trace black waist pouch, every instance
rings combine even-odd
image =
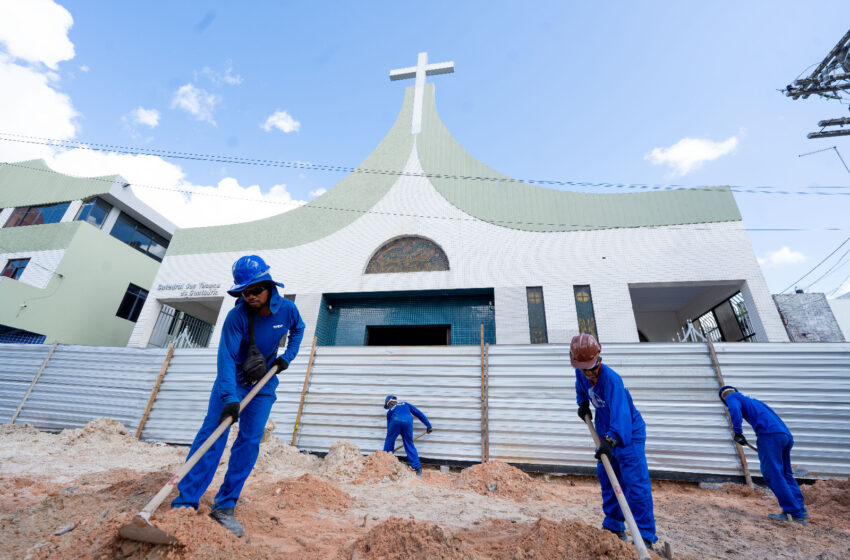
[[[267,372],[267,368],[266,359],[255,343],[254,328],[255,313],[249,312],[249,344],[245,359],[242,365],[242,376],[243,380],[246,384],[253,385],[262,379]]]

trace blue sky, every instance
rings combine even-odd
[[[252,158],[356,166],[384,136],[397,115],[405,83],[389,82],[388,70],[415,64],[417,51],[428,51],[431,62],[454,60],[456,74],[436,77],[438,110],[450,131],[476,158],[515,178],[653,184],[774,186],[801,191],[813,186],[849,186],[850,176],[832,151],[799,158],[800,154],[835,145],[850,162],[849,138],[806,140],[821,119],[846,115],[847,105],[819,99],[793,101],[777,92],[827,53],[847,29],[848,2],[613,2],[609,3],[511,2],[350,3],[114,2],[33,0],[1,3],[0,15],[0,41],[0,132],[104,144]],[[163,189],[137,187],[137,194],[181,225],[229,222],[290,208],[335,185],[340,173],[95,153],[0,141],[1,161],[45,156],[55,169],[85,175],[120,172],[134,183],[197,190],[191,199]],[[850,234],[850,196],[737,194],[746,228],[806,228],[801,232],[750,232],[750,238],[774,293],[794,282]],[[850,277],[850,256],[812,289],[830,292]],[[255,202],[240,204],[210,194],[251,198]],[[275,113],[279,127],[262,125]]]

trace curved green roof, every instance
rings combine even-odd
[[[384,139],[359,167],[326,193],[301,207],[266,219],[231,225],[176,230],[167,255],[284,248],[293,247],[323,238],[348,225],[370,209],[388,192],[404,168],[415,144],[420,162],[430,181],[444,198],[467,214],[496,225],[528,231],[550,232],[674,225],[742,220],[729,187],[718,187],[621,194],[579,193],[555,190],[523,183],[499,173],[474,158],[450,134],[439,118],[435,105],[433,84],[426,84],[423,102],[422,131],[416,136],[411,134],[414,88],[407,87],[401,110],[394,125]]]
[[[48,167],[44,160],[33,160],[0,164],[0,208],[47,204],[83,199],[108,192],[118,176],[114,175],[87,178],[70,176],[54,171]]]

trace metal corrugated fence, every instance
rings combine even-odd
[[[481,455],[480,350],[478,346],[445,347],[318,347],[297,441],[300,448],[322,452],[338,439],[350,439],[366,452],[382,448],[386,425],[382,399],[392,393],[424,410],[436,430],[416,443],[423,458],[476,462]],[[735,476],[741,473],[722,405],[717,397],[718,384],[705,344],[607,344],[603,350],[606,363],[621,374],[647,424],[647,460],[653,472]],[[717,352],[725,381],[774,407],[796,436],[792,460],[817,476],[850,475],[850,344],[717,344]],[[575,414],[574,372],[569,365],[567,345],[490,345],[489,352],[490,458],[531,465],[545,465],[559,471],[594,467],[591,439]],[[81,426],[96,416],[110,416],[135,429],[164,359],[166,349],[147,349],[58,346],[16,421],[51,430]],[[215,373],[216,351],[211,349],[177,349],[143,432],[144,439],[190,444],[203,419]],[[0,345],[0,419],[9,420],[47,353],[47,345]],[[309,354],[306,347],[282,377],[272,415],[279,438],[290,441]],[[757,474],[757,456],[747,451],[753,473]]]

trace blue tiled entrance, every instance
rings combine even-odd
[[[357,293],[351,294],[324,294],[316,331],[319,345],[332,346],[363,346],[366,342],[367,326],[403,326],[450,325],[452,345],[480,345],[480,324],[484,324],[485,343],[495,344],[495,318],[492,289],[479,290],[465,290]]]

